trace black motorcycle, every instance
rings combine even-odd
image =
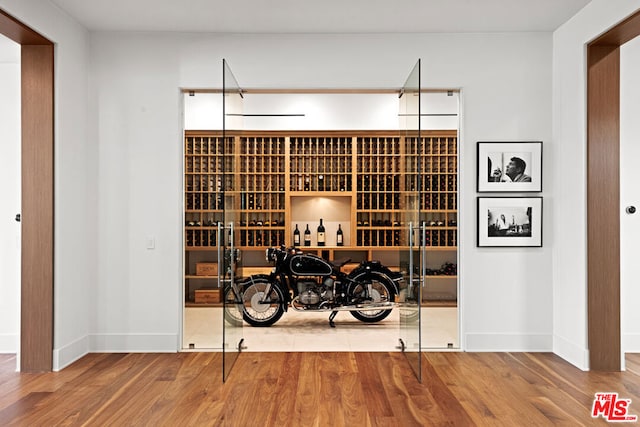
[[[275,267],[271,274],[254,275],[240,281],[238,285],[242,295],[243,319],[252,326],[269,326],[277,322],[288,308],[303,312],[330,312],[329,323],[331,327],[335,327],[333,320],[339,311],[350,311],[355,318],[364,322],[378,322],[387,317],[392,311],[403,277],[401,273],[393,272],[377,261],[364,261],[347,275],[340,269],[351,260],[346,258],[338,261],[329,261],[312,254],[306,254],[294,248],[270,248],[266,250],[266,257],[269,262],[274,262]]]

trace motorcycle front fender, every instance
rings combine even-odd
[[[290,301],[290,295],[288,290],[284,284],[278,278],[275,274],[257,274],[238,280],[238,286],[243,290],[248,286],[255,282],[263,282],[261,283],[269,282],[273,286],[277,287],[281,292],[285,299],[283,303],[283,307],[286,312]]]

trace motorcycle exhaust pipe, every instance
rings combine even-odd
[[[355,311],[378,310],[383,310],[392,309],[398,305],[393,302],[385,302],[355,305],[334,307],[318,308],[308,308],[308,306],[301,304],[297,301],[299,297],[295,297],[291,303],[291,308],[296,311],[303,312],[322,312],[345,311]]]

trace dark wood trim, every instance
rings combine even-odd
[[[23,45],[51,45],[52,42],[21,22],[17,20],[0,9],[0,33],[17,43]]]
[[[54,43],[0,9],[0,33],[21,45],[21,65],[22,197],[21,215],[22,219],[21,290],[20,369],[25,372],[51,371],[53,355],[53,264],[54,254],[53,247],[54,225],[53,219],[54,199],[54,116]]]
[[[620,91],[620,46],[591,46],[588,51],[588,106],[587,110],[588,122],[587,216],[588,228],[588,332],[590,359],[590,368],[594,370],[617,371],[621,370],[620,285],[620,248],[619,195]]]
[[[640,11],[630,16],[589,44],[587,50],[587,231],[588,246],[587,253],[588,277],[587,283],[588,297],[588,329],[590,369],[600,371],[619,371],[621,367],[620,288],[620,195],[619,168],[620,134],[620,46],[640,35]]]
[[[48,371],[52,369],[53,333],[53,209],[54,205],[53,182],[53,78],[54,54],[52,45],[23,45],[21,50],[22,108],[22,253],[21,334],[21,371]]]
[[[614,46],[620,46],[633,39],[639,35],[640,21],[640,10],[624,20],[613,28],[590,43],[590,46],[603,46],[607,45]]]

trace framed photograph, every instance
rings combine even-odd
[[[477,226],[477,247],[542,247],[542,197],[478,197]]]
[[[542,141],[535,142],[477,142],[477,192],[542,192]]]

